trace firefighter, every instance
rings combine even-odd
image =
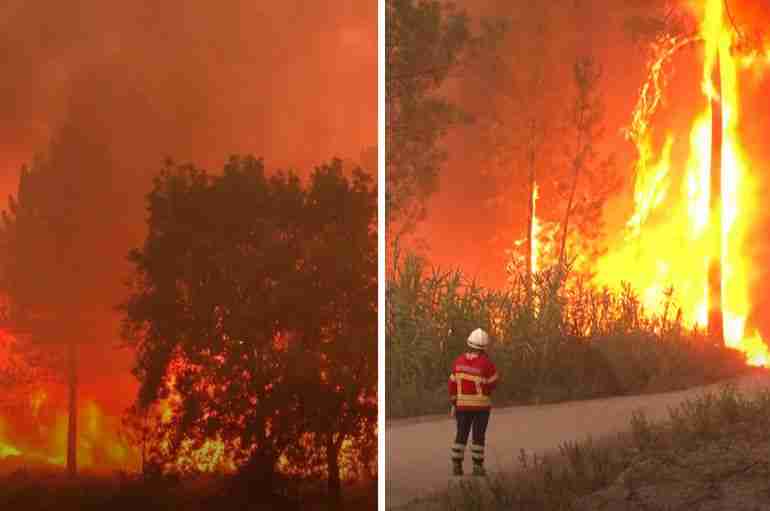
[[[472,430],[471,456],[473,463],[473,475],[482,476],[486,475],[484,467],[484,452],[486,431],[490,416],[491,404],[491,395],[496,386],[498,379],[496,367],[487,355],[489,335],[479,327],[471,333],[467,340],[468,351],[455,359],[449,379],[449,392],[452,405],[450,413],[455,416],[457,427],[455,442],[452,449],[453,475],[463,476],[463,460],[469,435]]]

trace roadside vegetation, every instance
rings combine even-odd
[[[490,511],[505,510],[555,511],[560,510],[649,510],[682,509],[686,506],[707,505],[701,509],[759,509],[767,503],[770,447],[770,390],[764,389],[750,395],[739,392],[732,386],[726,385],[716,392],[707,392],[670,409],[668,419],[657,424],[640,412],[633,416],[627,432],[595,441],[562,443],[552,455],[530,456],[523,452],[520,457],[521,470],[511,474],[496,474],[484,482],[464,479],[450,485],[446,492],[408,505],[405,510],[457,511],[462,510]]]
[[[446,383],[452,361],[464,348],[467,334],[478,326],[490,332],[494,341],[490,352],[502,379],[494,397],[496,405],[541,403],[676,390],[723,380],[748,371],[745,356],[738,351],[710,342],[705,332],[688,328],[682,322],[673,288],[662,294],[661,314],[652,314],[645,310],[633,289],[624,284],[618,291],[593,287],[584,275],[548,269],[534,273],[530,280],[522,275],[512,277],[507,289],[485,289],[460,271],[437,268],[413,253],[401,253],[397,246],[393,251],[387,278],[386,341],[386,412],[389,419],[447,412],[448,407]]]

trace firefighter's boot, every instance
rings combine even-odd
[[[452,453],[451,457],[453,466],[453,476],[463,476],[463,462],[464,458],[465,444],[455,443],[452,447]]]
[[[471,444],[471,449],[473,464],[473,476],[485,476],[486,472],[484,468],[484,445]]]

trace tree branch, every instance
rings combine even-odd
[[[730,22],[737,34],[740,39],[745,39],[740,29],[737,25],[730,9],[729,0],[724,0],[724,4],[727,15]]]

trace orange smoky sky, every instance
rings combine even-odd
[[[449,159],[441,174],[439,192],[429,200],[427,220],[420,226],[416,235],[427,243],[430,259],[442,265],[459,266],[489,285],[502,285],[505,279],[505,250],[511,247],[514,240],[523,237],[525,217],[525,196],[515,192],[508,177],[503,176],[506,169],[490,169],[489,152],[478,134],[478,122],[451,131],[447,139]],[[638,89],[645,77],[644,56],[632,43],[623,23],[629,15],[638,13],[638,9],[628,8],[619,0],[579,0],[549,4],[549,31],[545,43],[546,79],[552,84],[553,96],[546,102],[544,116],[564,115],[564,96],[571,93],[572,65],[580,56],[593,55],[603,68],[602,89],[604,93],[606,120],[604,141],[600,151],[615,152],[619,164],[630,168],[633,162],[633,146],[625,141],[621,129],[626,126],[636,102]],[[463,6],[475,17],[486,16],[508,18],[517,23],[527,23],[527,14],[514,3],[500,0],[462,1]],[[505,90],[485,91],[482,95],[461,80],[451,86],[451,93],[460,106],[474,112],[495,107],[495,97],[512,93]],[[517,53],[517,37],[511,37],[501,49],[501,55]],[[622,211],[625,204],[619,200],[611,203],[608,207]],[[509,169],[512,174],[522,174],[513,162]],[[526,63],[519,63],[521,75],[526,75]],[[563,149],[556,143],[551,153]],[[507,119],[509,126],[515,125],[515,119]]]
[[[119,320],[112,307],[124,299],[129,268],[124,258],[129,249],[141,244],[145,231],[145,195],[165,156],[216,171],[232,153],[264,157],[268,169],[291,168],[305,175],[312,167],[335,157],[356,161],[377,142],[377,4],[371,1],[345,0],[334,2],[287,0],[279,2],[183,0],[137,2],[6,0],[0,6],[0,197],[15,193],[20,166],[38,153],[47,153],[52,139],[71,140],[67,159],[74,164],[99,165],[99,173],[107,173],[109,209],[94,214],[109,218],[113,224],[101,247],[94,248],[94,261],[111,280],[106,282],[95,314],[101,318],[86,335],[102,340],[87,350],[81,381],[84,394],[100,392],[104,403],[119,411],[131,402],[134,382],[128,371],[133,360],[130,353],[113,349],[118,340]],[[73,185],[79,186],[77,173],[73,173]]]

